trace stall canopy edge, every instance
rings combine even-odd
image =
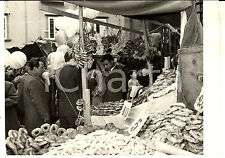
[[[112,14],[118,15],[129,16],[130,18],[134,17],[150,15],[154,15],[172,13],[176,13],[184,10],[192,5],[190,1],[140,1],[96,1],[90,0],[92,1],[87,1],[83,0],[85,1],[65,1],[73,4],[81,6],[90,8],[107,13]]]

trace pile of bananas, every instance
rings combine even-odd
[[[74,139],[70,139],[64,143],[60,146],[52,149],[47,153],[44,155],[75,155],[79,156],[90,155],[152,155],[154,152],[149,144],[149,141],[144,141],[137,137],[131,138],[128,136],[124,136],[124,135],[113,132],[102,130],[98,130],[85,136],[83,135],[77,135]]]
[[[92,40],[88,39],[89,40],[85,41],[84,46],[85,50],[89,53],[90,52],[91,53],[92,52],[96,52],[97,48],[97,44],[96,40]]]
[[[115,115],[119,114],[124,104],[124,100],[119,100],[121,101],[111,102],[100,103],[95,106],[93,104],[92,109],[92,115],[99,116],[106,116]]]
[[[203,119],[202,115],[196,116],[193,111],[186,108],[184,104],[182,104],[176,103],[178,104],[171,105],[171,107],[166,111],[159,113],[151,114],[148,118],[146,122],[141,130],[138,134],[142,139],[154,139],[155,135],[159,135],[161,139],[161,141],[174,146],[191,152],[197,154],[203,154]]]
[[[47,124],[44,124],[39,128],[34,129],[31,133],[32,137],[27,134],[27,130],[21,127],[18,131],[14,130],[10,130],[8,134],[8,136],[6,140],[6,145],[7,149],[11,151],[13,155],[41,155],[47,152],[53,147],[59,146],[63,143],[67,141],[68,139],[72,139],[76,137],[77,134],[86,134],[94,131],[95,129],[92,127],[86,126],[88,127],[80,126],[76,128],[78,129],[68,128],[67,130],[63,128],[59,128],[58,125],[54,124],[51,125],[46,123]]]
[[[94,61],[94,59],[93,59],[91,54],[87,53],[87,51],[79,50],[79,45],[73,45],[72,49],[71,47],[68,53],[71,54],[76,63],[78,67],[83,68],[86,66],[89,70],[91,68]]]

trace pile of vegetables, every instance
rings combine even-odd
[[[171,105],[169,109],[163,112],[159,113],[155,113],[150,115],[147,120],[140,132],[137,134],[143,139],[154,139],[155,136],[160,136],[162,142],[166,143],[173,146],[189,151],[196,154],[203,154],[203,117],[200,115],[195,115],[193,111],[188,109],[187,109],[185,105],[181,103],[176,103],[178,104]]]
[[[92,115],[100,116],[104,116],[115,115],[119,114],[124,104],[124,100],[119,100],[121,101],[111,102],[100,103],[95,106],[93,104],[92,109]]]
[[[75,137],[75,139],[70,139],[68,140],[60,146],[52,149],[47,153],[43,155],[75,155],[79,156],[90,155],[152,155],[154,151],[152,149],[149,145],[148,141],[141,140],[141,139],[137,137],[131,138],[127,136],[114,132],[102,130],[98,130],[96,131],[91,133],[85,136],[80,134]]]

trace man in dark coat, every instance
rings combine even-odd
[[[15,88],[13,84],[14,83],[8,82],[10,81],[5,81],[5,135],[7,138],[8,131],[12,129],[14,130],[18,130],[19,126],[18,120],[17,109],[17,93]]]
[[[106,70],[105,76],[106,88],[105,92],[103,95],[103,102],[111,102],[118,101],[122,99],[127,95],[122,93],[126,92],[126,77],[125,73],[120,66],[115,64],[113,60],[113,57],[109,54],[105,54],[107,55],[104,55],[101,61],[102,61],[104,66]]]
[[[48,93],[45,92],[45,84],[41,76],[43,72],[43,62],[41,62],[39,58],[32,58],[29,64],[30,70],[28,74],[22,78],[21,79],[18,90],[19,94],[18,93],[19,101],[19,105],[20,109],[24,112],[24,119],[25,127],[28,131],[30,134],[33,129],[40,127],[42,124],[46,123],[50,123],[50,118],[48,100]]]
[[[80,69],[76,66],[76,64],[73,59],[66,54],[65,56],[65,60],[67,63],[61,68],[56,71],[55,80],[57,85],[59,98],[59,114],[60,126],[64,128],[76,128],[75,122],[78,117],[78,112],[76,103],[78,99],[82,98],[81,74],[81,73]]]

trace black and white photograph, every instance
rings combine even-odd
[[[217,137],[211,145],[215,145],[222,132],[215,128],[214,133],[205,132],[206,127],[212,130],[205,119],[209,118],[210,104],[205,102],[205,93],[217,93],[219,103],[222,98],[221,90],[216,91],[208,91],[208,80],[205,74],[205,61],[212,61],[206,55],[205,48],[212,45],[203,43],[213,37],[205,36],[205,28],[212,28],[204,22],[207,16],[202,17],[205,11],[209,11],[202,0],[159,1],[155,0],[151,1],[93,1],[61,1],[57,0],[13,1],[9,0],[1,2],[3,6],[2,17],[3,24],[0,32],[3,37],[1,74],[2,92],[2,111],[0,115],[2,131],[1,147],[4,155],[77,156],[145,156],[187,155],[188,156],[203,155],[210,153],[208,145],[212,137]],[[222,70],[222,66],[213,66],[222,63],[224,54],[215,50],[215,55],[220,54],[217,61],[212,58],[213,62],[208,70],[213,67],[220,70],[211,72],[209,76],[215,75]],[[222,10],[218,16],[220,32],[225,26],[222,22]],[[222,79],[218,80],[214,77],[215,87],[221,87]],[[221,112],[223,107],[215,105],[217,112]],[[218,113],[212,110],[211,114],[217,118]],[[219,45],[221,51],[224,44],[220,41]],[[220,40],[224,38],[220,34]],[[223,148],[217,147],[218,151]]]

